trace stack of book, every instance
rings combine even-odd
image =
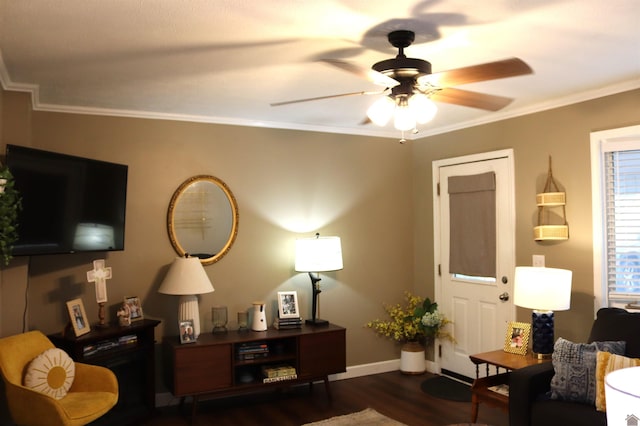
[[[277,329],[297,329],[302,327],[302,320],[298,317],[296,318],[276,318],[273,325]]]
[[[126,335],[118,338],[118,341],[119,345],[125,345],[130,344],[137,343],[137,335]]]
[[[83,356],[90,356],[95,354],[101,352],[122,346],[137,343],[137,335],[126,335],[118,338],[109,339],[97,342],[93,344],[87,345],[83,347]]]
[[[488,390],[504,395],[508,397],[509,395],[509,385],[507,384],[501,384],[489,387],[488,386]]]
[[[297,374],[295,368],[289,365],[272,365],[268,366],[262,366],[263,383],[269,383],[289,380],[293,380],[297,379]]]
[[[250,342],[248,343],[244,343],[238,346],[237,351],[237,358],[240,360],[249,360],[263,357],[267,357],[269,354],[269,350],[268,345],[264,342]]]

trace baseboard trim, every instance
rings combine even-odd
[[[334,381],[354,378],[381,373],[396,371],[400,370],[400,359],[390,360],[353,366],[347,366],[347,372],[330,375],[328,380]],[[170,392],[161,392],[156,394],[156,407],[170,406],[179,404],[181,398],[173,396]],[[425,361],[425,367],[427,372],[435,374],[440,374],[440,370],[437,363],[430,361]]]

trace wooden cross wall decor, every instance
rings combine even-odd
[[[99,306],[99,326],[105,326],[105,317],[104,306],[107,300],[106,280],[112,278],[112,267],[105,267],[105,260],[103,259],[93,260],[93,270],[87,271],[87,278],[88,282],[94,282],[95,284],[96,300]]]

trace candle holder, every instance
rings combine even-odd
[[[227,306],[213,306],[212,309],[213,328],[212,333],[228,332],[226,326],[228,321],[227,312]]]
[[[96,325],[97,328],[104,328],[108,327],[108,326],[105,321],[105,302],[102,302],[98,303],[99,308],[98,311],[98,317],[99,321]]]
[[[245,311],[237,313],[238,331],[243,332],[247,331],[249,330],[248,325],[248,312]]]

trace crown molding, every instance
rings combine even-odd
[[[199,115],[175,114],[150,111],[74,106],[44,103],[40,101],[39,86],[34,84],[16,83],[12,81],[7,70],[0,50],[0,82],[5,90],[30,93],[33,109],[39,111],[92,115],[179,121],[277,129],[306,131],[386,138],[399,139],[399,131],[392,129],[359,129],[280,122],[273,122],[223,117]],[[429,129],[422,129],[416,134],[407,133],[406,140],[418,140],[441,134],[544,111],[594,99],[640,88],[640,77],[632,80],[593,90],[577,93],[562,97],[548,100],[537,104],[509,111],[498,112],[479,119],[465,121],[449,126],[445,126]]]

